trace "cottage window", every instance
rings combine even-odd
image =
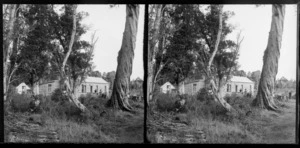
[[[25,86],[22,86],[22,92],[25,92]]]
[[[52,84],[48,84],[48,93],[52,92],[51,91]]]
[[[86,93],[86,85],[82,85],[82,93]]]
[[[90,91],[92,94],[93,90],[92,92],[93,88],[92,90],[93,86],[90,86]]]
[[[193,84],[193,93],[197,92],[196,91],[196,88],[197,84]]]
[[[167,85],[167,93],[169,93],[170,89],[170,85]]]
[[[230,84],[227,84],[227,92],[230,92]]]
[[[238,92],[238,85],[235,85],[235,92]]]

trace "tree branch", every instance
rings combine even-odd
[[[217,38],[215,45],[214,50],[211,57],[210,58],[208,64],[207,69],[210,69],[212,62],[215,56],[218,49],[219,44],[221,36],[222,30],[222,13],[223,5],[220,6],[219,19],[219,27],[218,31]]]
[[[73,45],[76,32],[76,10],[77,6],[75,4],[73,7],[73,26],[72,30],[71,39],[69,45],[68,51],[63,61],[62,65],[61,70],[64,71],[65,66],[68,59],[72,50]]]

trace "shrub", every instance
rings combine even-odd
[[[105,110],[105,105],[107,101],[107,99],[97,96],[90,95],[86,94],[88,95],[82,96],[79,99],[86,108],[90,111],[90,114],[86,113],[82,113],[81,117],[82,117],[84,121],[92,120],[96,120],[100,118],[101,116],[101,112]]]
[[[253,98],[246,97],[238,94],[233,93],[232,95],[228,95],[224,98],[227,102],[228,103],[237,111],[237,114],[226,114],[228,118],[234,118],[238,120],[245,120],[247,118],[246,113],[250,111],[252,112],[252,109],[251,104],[253,100]]]
[[[213,100],[213,96],[209,93],[208,89],[204,88],[200,89],[200,91],[196,94],[198,95],[196,95],[198,100],[203,101],[208,101]]]
[[[51,100],[55,102],[63,102],[68,101],[68,100],[67,96],[64,95],[61,89],[57,88],[58,89],[55,89],[51,96]]]
[[[16,87],[12,86],[14,85],[9,85],[9,86],[7,94],[8,98],[6,99],[9,99],[9,95],[10,96],[18,94],[17,91]]]
[[[82,95],[77,99],[90,111],[88,112],[81,112],[81,111],[74,103],[69,101],[69,99],[65,96],[63,94],[58,88],[52,95],[51,97],[44,98],[42,102],[42,109],[50,116],[56,118],[70,120],[75,121],[81,123],[86,123],[91,120],[95,120],[100,118],[100,116],[101,112],[105,109],[104,105],[106,102],[108,100],[91,94],[83,95]]]
[[[226,115],[226,111],[225,108],[220,105],[219,102],[216,102],[212,99],[214,98],[206,99],[202,100],[204,101],[200,101],[198,98],[198,96],[192,96],[191,98],[190,96],[187,102],[187,108],[190,114],[197,117],[209,119],[216,119]]]
[[[41,102],[41,109],[47,114],[51,117],[60,119],[73,120],[78,120],[80,117],[81,113],[80,109],[75,106],[73,102],[70,102],[68,99],[66,102],[65,98],[61,100],[53,100],[53,95],[50,97],[44,97],[44,98]]]
[[[158,110],[163,112],[164,111],[174,111],[175,107],[175,103],[176,99],[169,94],[158,93],[158,94],[154,96],[154,99],[157,100],[156,105]]]
[[[10,96],[9,99],[11,102],[11,107],[13,111],[18,112],[25,112],[29,110],[29,106],[30,102],[32,99],[30,95],[24,94],[14,94]]]

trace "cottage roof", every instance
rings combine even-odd
[[[229,80],[232,82],[240,82],[251,83],[255,83],[249,79],[250,78],[237,76],[231,76],[233,77]]]
[[[161,88],[166,85],[170,85],[171,87],[171,89],[175,89],[175,87],[169,82],[164,83],[161,87]]]
[[[25,86],[26,89],[30,89],[30,87],[23,82],[21,83],[16,87],[18,88],[22,86]]]
[[[84,82],[89,83],[109,83],[103,79],[104,78],[96,77],[87,77]]]

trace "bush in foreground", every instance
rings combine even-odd
[[[175,104],[176,98],[175,98],[171,95],[169,94],[159,93],[155,95],[153,99],[156,100],[156,106],[158,110],[162,112],[169,111],[174,111],[175,109]]]
[[[25,94],[12,94],[9,98],[9,99],[11,103],[10,106],[11,104],[11,109],[15,112],[25,112],[29,111],[30,106],[29,106],[31,99],[32,101],[31,95]]]

